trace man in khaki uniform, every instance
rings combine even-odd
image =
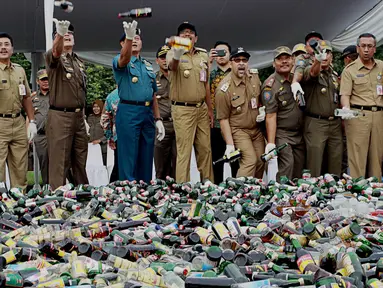
[[[359,36],[357,43],[357,48],[359,56],[356,60],[348,65],[343,71],[341,79],[341,88],[340,92],[343,109],[348,109],[361,111],[366,115],[345,121],[346,135],[347,139],[348,161],[350,169],[350,173],[352,177],[366,176],[377,176],[380,182],[382,171],[381,166],[383,154],[383,82],[382,78],[383,72],[383,62],[373,58],[376,51],[376,39],[374,35],[366,33]]]
[[[154,158],[156,174],[156,178],[160,179],[164,179],[168,176],[174,178],[176,169],[176,157],[177,153],[175,133],[173,125],[173,121],[171,113],[171,102],[169,98],[169,91],[168,68],[166,61],[166,55],[170,49],[168,46],[164,45],[157,50],[156,57],[156,61],[160,68],[160,69],[156,74],[156,81],[158,90],[156,94],[159,109],[165,130],[165,138],[160,142],[156,137],[154,147]]]
[[[50,107],[48,114],[47,131],[49,162],[49,173],[50,183],[53,189],[65,184],[69,169],[72,168],[73,176],[75,185],[82,184],[87,184],[88,180],[85,168],[87,159],[88,141],[84,120],[84,110],[86,98],[86,80],[85,67],[83,63],[73,51],[74,41],[74,27],[67,21],[58,21],[54,18],[56,25],[56,31],[55,38],[53,42],[53,48],[47,52],[46,59],[46,64],[50,87],[49,101]]]
[[[309,44],[311,40],[317,40],[315,41],[324,40],[321,34],[315,31],[312,31],[305,36],[305,45],[306,53],[300,55],[295,58],[295,64],[292,70],[294,74],[293,81],[291,86],[294,97],[294,99],[298,99],[298,93],[304,94],[304,92],[300,84],[300,83],[303,78],[305,69],[308,65],[312,65],[314,62],[314,52],[312,48]],[[325,55],[322,55],[324,60],[326,58]],[[303,106],[303,103],[299,103]]]
[[[236,178],[241,176],[262,178],[264,165],[260,157],[264,153],[265,145],[265,141],[257,123],[264,120],[263,116],[259,115],[258,109],[261,83],[256,70],[248,70],[248,62],[251,55],[240,46],[232,52],[230,56],[231,64],[231,71],[221,82],[216,91],[215,95],[217,114],[217,118],[220,122],[222,133],[226,142],[226,148],[225,155],[228,155],[236,149],[240,149],[242,153],[240,161],[240,166]]]
[[[48,75],[46,70],[42,69],[37,72],[37,83],[39,88],[37,92],[32,92],[32,102],[34,109],[36,121],[37,129],[37,134],[34,140],[42,177],[43,184],[49,184],[49,169],[48,152],[48,148],[46,134],[46,124],[48,116],[49,104],[49,88]]]
[[[19,65],[11,62],[10,59],[13,53],[13,39],[8,33],[0,33],[0,97],[1,101],[0,106],[0,182],[5,182],[5,165],[8,164],[11,187],[18,187],[25,189],[27,185],[26,179],[28,159],[28,138],[30,142],[37,133],[36,124],[34,118],[34,113],[30,96],[31,95],[29,86],[24,69]],[[24,108],[29,120],[28,130],[27,132],[25,120],[21,115],[21,108]]]
[[[274,148],[288,142],[289,145],[279,153],[277,160],[278,162],[278,171],[277,180],[282,176],[286,176],[290,179],[296,178],[300,178],[305,164],[305,148],[303,136],[303,113],[293,95],[291,89],[291,84],[293,76],[291,72],[293,61],[292,52],[288,47],[280,46],[274,52],[274,62],[275,72],[269,76],[262,86],[261,99],[266,108],[266,119],[267,139],[266,154]]]
[[[174,127],[176,135],[177,154],[176,175],[176,181],[181,182],[190,181],[190,163],[193,143],[194,144],[198,169],[199,170],[201,179],[210,179],[213,183],[214,179],[212,165],[212,156],[210,142],[210,127],[212,127],[214,117],[211,105],[209,82],[208,63],[208,58],[207,51],[194,46],[198,39],[195,26],[187,22],[183,22],[178,28],[178,36],[191,39],[192,47],[190,51],[186,51],[182,48],[172,48],[167,54],[167,61],[169,69],[170,93],[170,98],[172,102],[172,114]]]
[[[304,136],[307,152],[307,169],[310,169],[312,176],[316,177],[321,174],[322,164],[324,156],[324,151],[327,147],[328,167],[324,171],[337,175],[341,175],[343,148],[341,118],[334,118],[334,110],[339,107],[339,88],[338,75],[331,69],[332,55],[332,48],[329,41],[322,40],[318,41],[323,53],[326,53],[326,60],[320,61],[322,56],[315,53],[315,59],[313,64],[307,67],[304,72],[304,78],[302,82],[302,86],[305,92],[306,102]]]

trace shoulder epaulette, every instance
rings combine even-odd
[[[151,66],[153,64],[151,62],[146,60],[147,59],[144,59],[142,60],[145,65],[147,66]]]
[[[207,50],[203,48],[195,47],[195,50],[207,53]]]
[[[258,74],[258,69],[252,68],[254,69],[250,69],[249,72],[251,74]]]
[[[274,76],[270,76],[269,79],[266,80],[265,85],[266,86],[271,88],[273,85],[275,81],[275,80]]]

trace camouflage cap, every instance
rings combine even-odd
[[[330,41],[326,40],[321,40],[317,42],[319,43],[319,44],[322,49],[325,50],[333,51],[332,46]]]
[[[300,51],[306,53],[307,53],[305,46],[305,44],[301,43],[297,43],[299,44],[296,44],[293,48],[292,52],[293,54]]]
[[[48,75],[46,69],[42,69],[38,71],[37,74],[37,79],[40,80],[44,78],[48,78]]]
[[[285,46],[281,46],[277,47],[274,51],[274,59],[278,57],[283,54],[286,54],[291,56],[292,54],[292,52],[289,47]]]

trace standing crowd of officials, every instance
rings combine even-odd
[[[44,182],[55,188],[65,184],[67,178],[72,179],[75,185],[88,183],[86,168],[88,142],[100,145],[105,165],[107,145],[115,151],[115,165],[110,181],[121,179],[150,181],[154,159],[157,178],[174,177],[179,182],[190,181],[190,164],[193,145],[201,178],[220,183],[223,179],[223,164],[212,165],[213,161],[240,148],[242,155],[239,161],[231,163],[233,177],[250,176],[262,178],[265,166],[259,157],[284,143],[290,144],[278,154],[278,177],[285,175],[290,178],[300,177],[303,169],[309,169],[314,177],[326,172],[340,175],[349,166],[351,177],[376,176],[381,180],[383,153],[383,62],[375,59],[376,41],[374,35],[367,33],[360,35],[355,46],[347,47],[342,55],[346,66],[341,75],[337,75],[332,66],[333,55],[331,43],[323,38],[321,34],[313,31],[306,36],[304,44],[297,44],[292,50],[284,45],[274,49],[273,62],[274,72],[262,84],[255,69],[250,69],[248,63],[251,56],[243,47],[233,49],[228,42],[218,41],[209,52],[195,46],[198,40],[197,28],[192,24],[184,21],[177,29],[177,36],[190,39],[192,48],[161,46],[155,55],[159,70],[155,73],[150,62],[140,56],[143,36],[135,21],[123,24],[124,33],[119,40],[121,51],[113,60],[113,71],[117,88],[107,96],[106,102],[94,101],[91,114],[86,121],[84,111],[86,100],[86,80],[85,65],[74,52],[74,27],[67,21],[55,21],[53,48],[46,53],[46,70],[40,70],[37,75],[39,90],[31,94],[24,70],[9,60],[14,50],[12,36],[0,32],[0,97],[4,100],[0,106],[0,182],[5,180],[5,162],[9,166],[11,185],[26,188],[26,179],[28,142],[34,139]],[[20,114],[22,108],[27,112],[27,128]],[[341,108],[346,116],[336,117],[333,111]],[[321,49],[312,49],[313,39]],[[353,110],[358,117],[352,117]]]

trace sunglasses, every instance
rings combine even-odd
[[[239,62],[248,63],[249,59],[247,58],[233,58],[232,61],[234,61],[236,63],[241,63]]]

